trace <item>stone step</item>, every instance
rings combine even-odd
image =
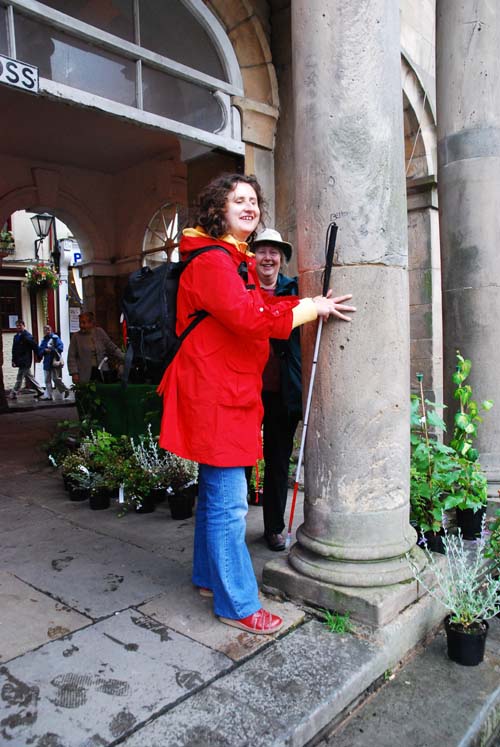
[[[427,647],[392,674],[388,670],[385,684],[351,713],[345,713],[311,741],[307,747],[429,747],[498,747],[500,743],[500,619],[489,620],[490,625],[484,662],[476,667],[461,666],[448,659],[446,652],[446,640],[444,632],[440,631]]]

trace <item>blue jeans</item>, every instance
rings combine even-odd
[[[246,516],[248,510],[246,481],[244,467],[216,467],[199,464],[198,493],[194,542],[193,574],[192,578],[194,585],[213,589],[214,611],[217,616],[239,619],[249,616],[262,607],[258,597],[258,588],[249,553],[245,542]]]

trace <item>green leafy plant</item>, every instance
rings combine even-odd
[[[436,533],[441,530],[443,513],[446,496],[452,489],[456,477],[457,467],[454,449],[443,444],[436,434],[446,430],[445,424],[438,412],[440,406],[424,398],[423,387],[423,374],[417,374],[420,390],[420,396],[412,395],[411,402],[411,426],[410,497],[411,519],[423,533],[431,531]]]
[[[97,391],[97,387],[96,382],[90,382],[88,383],[74,385],[75,395],[75,402],[82,427],[87,434],[94,430],[103,429],[106,410],[103,402]]]
[[[466,546],[459,530],[458,535],[450,535],[444,527],[443,545],[445,553],[445,562],[436,561],[434,554],[424,545],[427,564],[424,568],[419,567],[410,554],[406,555],[414,577],[427,592],[450,612],[450,622],[459,626],[466,632],[478,625],[481,621],[489,619],[500,612],[500,578],[495,578],[489,573],[485,573],[484,553],[487,542],[483,521],[483,530],[480,537],[473,545],[472,549]],[[430,569],[435,585],[430,582],[427,574]]]
[[[350,633],[353,629],[350,619],[350,613],[348,612],[343,614],[330,611],[325,609],[323,612],[325,616],[325,624],[330,632],[340,634]]]
[[[64,420],[57,423],[55,431],[53,435],[48,442],[45,448],[51,463],[56,463],[59,467],[66,455],[76,450],[80,444],[81,440],[84,435],[80,421]]]
[[[487,504],[487,479],[478,460],[478,452],[473,447],[473,440],[477,435],[477,428],[482,419],[478,412],[490,410],[493,405],[492,400],[484,400],[480,409],[472,397],[472,387],[465,383],[470,373],[472,363],[457,352],[457,367],[452,379],[457,386],[453,397],[459,400],[460,408],[454,418],[454,429],[449,446],[442,443],[437,434],[446,432],[445,423],[437,411],[442,407],[424,398],[422,374],[417,374],[421,395],[412,395],[411,408],[411,438],[410,493],[411,517],[423,533],[430,531],[437,533],[441,530],[443,512],[454,508],[478,510]]]
[[[473,446],[473,441],[477,436],[477,426],[483,420],[479,413],[489,411],[493,406],[493,400],[484,400],[480,406],[472,399],[472,387],[466,383],[471,371],[472,365],[470,360],[466,359],[457,351],[457,363],[456,370],[452,377],[453,382],[457,385],[453,397],[459,401],[460,407],[454,418],[454,428],[450,446],[461,456],[472,462],[478,461],[478,452]]]
[[[500,569],[500,509],[497,509],[495,517],[489,528],[489,535],[486,546],[485,553],[485,557],[493,561],[493,563],[497,570]]]

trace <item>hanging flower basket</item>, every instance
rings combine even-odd
[[[11,255],[15,253],[15,244],[13,236],[10,231],[0,231],[0,257],[3,258],[7,256]]]
[[[36,291],[41,291],[41,298],[43,313],[43,323],[46,324],[48,320],[48,301],[47,292],[49,288],[54,290],[58,288],[61,281],[58,274],[50,267],[42,263],[40,263],[32,267],[27,268],[25,277],[27,287]]]
[[[25,277],[27,287],[35,290],[51,288],[52,289],[57,289],[61,282],[58,274],[50,267],[42,263],[40,263],[32,267],[27,268]]]

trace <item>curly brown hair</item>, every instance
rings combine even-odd
[[[260,185],[254,175],[245,175],[234,173],[224,173],[212,180],[201,192],[198,199],[198,203],[193,216],[195,225],[201,226],[205,232],[214,238],[220,238],[229,232],[225,216],[226,204],[228,196],[235,188],[239,182],[249,184],[255,190],[261,215],[260,226],[266,205]],[[253,240],[255,232],[248,239],[249,243]]]

